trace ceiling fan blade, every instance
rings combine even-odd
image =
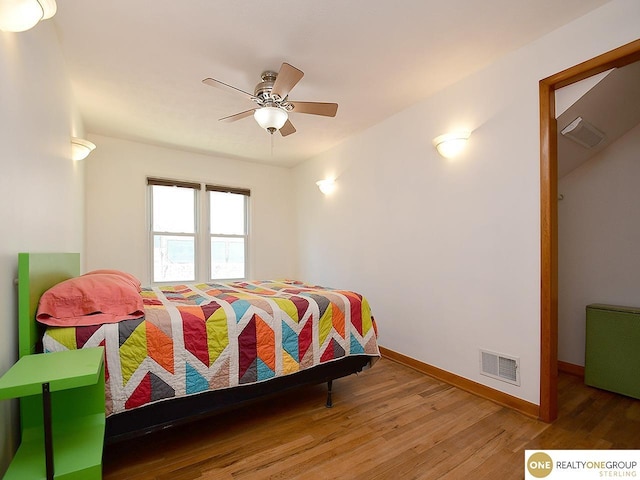
[[[294,113],[299,113],[312,114],[333,117],[337,114],[338,104],[334,103],[314,102],[305,102],[291,101],[287,103],[290,103],[294,107],[292,111]]]
[[[271,94],[276,95],[282,99],[286,97],[294,86],[301,80],[304,75],[303,72],[287,63],[283,63],[273,85]]]
[[[241,93],[248,96],[252,99],[254,98],[254,95],[238,88],[212,78],[206,78],[201,82],[207,85],[223,89],[231,89]]]
[[[279,130],[280,132],[283,137],[287,136],[296,132],[296,130],[292,123],[288,119],[283,126]]]
[[[253,115],[256,109],[252,109],[245,111],[232,115],[225,117],[219,119],[219,121],[227,122],[227,123],[236,121],[247,117]]]

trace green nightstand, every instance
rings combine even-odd
[[[51,479],[80,480],[102,479],[102,459],[105,424],[105,405],[103,347],[23,356],[0,380],[0,399],[20,398],[21,422],[22,437],[20,446],[3,480]]]

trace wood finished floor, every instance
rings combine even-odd
[[[640,449],[640,401],[584,386],[579,376],[559,375],[560,417],[554,424],[549,425],[522,415],[383,358],[369,371],[334,382],[334,408],[324,408],[325,386],[308,387],[228,414],[105,447],[104,480],[281,479],[466,479],[523,479],[524,449]]]

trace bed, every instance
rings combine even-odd
[[[80,276],[79,254],[25,254],[19,254],[19,356],[31,353],[103,346],[105,350],[106,441],[115,441],[146,433],[244,405],[253,400],[309,384],[328,383],[327,406],[331,406],[331,390],[333,380],[351,375],[371,366],[379,356],[376,325],[366,299],[355,292],[326,288],[295,281],[266,281],[186,284],[139,287],[139,295],[143,309],[138,317],[119,320],[107,318],[105,324],[56,324],[45,328],[36,318],[47,318],[42,312],[48,296],[61,285],[84,279],[87,275]],[[98,323],[91,317],[89,323]]]

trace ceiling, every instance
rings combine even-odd
[[[591,158],[608,147],[621,137],[640,123],[640,62],[635,62],[624,67],[611,70],[599,76],[595,84],[589,86],[587,91],[557,117],[558,143],[558,177],[562,178]],[[574,121],[579,116],[604,135],[604,139],[595,147],[587,148],[562,135],[561,131],[568,125]]]
[[[608,2],[604,0],[540,0],[520,2],[511,0],[450,0],[446,1],[404,0],[397,4],[375,0],[280,0],[274,3],[257,0],[58,0],[58,12],[53,19],[70,74],[74,95],[87,132],[204,153],[285,166],[291,166],[312,157],[480,69],[512,51]],[[285,138],[276,133],[273,138],[250,117],[228,124],[217,119],[252,108],[254,104],[243,95],[201,84],[203,78],[212,77],[251,93],[263,70],[278,70],[284,61],[302,70],[306,74],[289,95],[291,100],[339,103],[336,118],[299,114],[290,115],[298,132]]]

